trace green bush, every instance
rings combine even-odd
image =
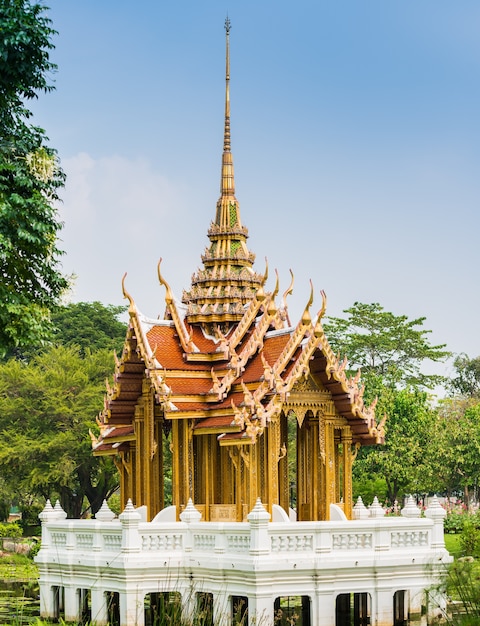
[[[8,523],[0,523],[0,539],[7,538],[18,538],[22,536],[22,529],[20,525],[16,522],[10,522],[12,523],[6,522]]]
[[[108,506],[112,512],[116,514],[117,516],[122,512],[121,507],[120,497],[119,493],[115,493],[110,496],[110,497],[107,502]]]
[[[467,522],[476,529],[480,529],[480,512],[473,513],[454,511],[449,511],[444,520],[444,529],[445,533],[458,534],[462,532],[465,524]]]
[[[453,511],[452,512],[448,512],[444,520],[444,532],[447,533],[457,534],[462,532],[467,513],[460,513]]]
[[[463,528],[460,537],[460,543],[463,555],[476,557],[480,556],[480,529],[478,528],[476,516],[467,516],[464,521]]]
[[[40,550],[41,546],[41,541],[37,539],[35,540],[30,540],[30,548],[27,556],[33,560]]]

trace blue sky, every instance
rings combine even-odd
[[[446,343],[450,351],[480,355],[479,311],[480,151],[480,3],[476,0],[393,0],[296,1],[222,0],[192,1],[48,0],[49,15],[57,32],[52,60],[58,64],[54,92],[40,97],[34,108],[37,123],[45,128],[68,176],[60,212],[65,223],[62,238],[64,271],[77,275],[72,300],[123,304],[121,277],[127,272],[127,287],[142,312],[153,318],[164,313],[164,290],[158,284],[156,269],[159,258],[163,257],[162,272],[179,298],[198,268],[219,193],[224,108],[225,16],[231,17],[231,86],[232,138],[237,194],[244,224],[250,229],[249,248],[257,254],[256,270],[263,271],[266,256],[271,270],[279,270],[281,290],[288,285],[290,267],[295,274],[295,288],[290,300],[290,315],[296,319],[308,299],[311,278],[316,292],[315,311],[321,306],[320,289],[328,294],[328,314],[336,316],[356,301],[377,302],[395,314],[425,318],[433,343]]]

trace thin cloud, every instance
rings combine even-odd
[[[170,230],[169,223],[179,218],[184,210],[181,193],[167,178],[153,168],[146,158],[129,159],[118,154],[97,159],[84,152],[63,160],[62,166],[68,176],[59,211],[66,225],[61,233],[63,248],[69,252],[63,260],[64,270],[77,276],[73,290],[74,300],[95,300],[116,303],[121,299],[120,281],[124,272],[130,273],[137,286],[144,281],[145,268],[153,277],[161,245],[166,243],[161,234],[163,229]]]

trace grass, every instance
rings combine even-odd
[[[456,559],[462,556],[461,538],[461,534],[450,534],[446,533],[444,536],[445,544],[446,548],[451,555]]]

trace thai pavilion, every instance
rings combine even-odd
[[[203,267],[193,275],[191,287],[183,293],[182,305],[178,305],[158,266],[159,279],[166,291],[166,319],[150,321],[139,313],[131,296],[123,289],[130,302],[130,322],[123,354],[117,365],[114,385],[109,391],[100,420],[100,436],[94,444],[94,455],[113,455],[120,471],[123,507],[129,498],[137,506],[145,505],[150,520],[164,507],[164,437],[168,438],[173,467],[173,502],[180,512],[190,497],[205,521],[243,521],[259,497],[270,514],[274,504],[290,509],[289,457],[296,453],[296,507],[298,520],[328,520],[330,503],[340,504],[348,518],[352,518],[351,466],[359,445],[383,442],[383,430],[376,425],[373,407],[365,407],[358,382],[345,376],[345,361],[340,362],[330,348],[320,323],[327,302],[323,293],[320,311],[311,315],[313,293],[297,325],[290,326],[286,301],[293,283],[278,302],[278,279],[273,291],[267,291],[267,268],[262,275],[253,270],[255,256],[247,247],[248,232],[242,223],[239,204],[235,195],[234,167],[230,144],[229,59],[227,30],[225,126],[220,189],[215,215],[207,234],[211,243],[202,256]],[[288,441],[289,422],[295,423],[294,440]]]
[[[120,475],[122,513],[117,520],[105,504],[93,520],[67,520],[58,504],[42,511],[42,548],[37,558],[40,571],[42,615],[75,620],[86,612],[95,624],[117,623],[124,626],[154,622],[154,612],[179,595],[187,617],[209,607],[212,624],[231,624],[240,611],[245,624],[283,624],[296,613],[296,623],[310,626],[354,623],[399,624],[426,606],[425,589],[431,585],[432,563],[449,561],[443,542],[443,510],[435,500],[424,519],[411,500],[400,518],[385,518],[377,501],[368,511],[359,500],[354,508],[352,498],[352,464],[360,446],[384,442],[383,424],[375,420],[374,406],[364,406],[359,379],[346,376],[346,361],[333,354],[321,325],[327,299],[322,291],[319,310],[312,312],[314,289],[297,324],[291,325],[286,302],[293,288],[293,275],[280,297],[278,275],[272,290],[267,289],[268,265],[261,274],[254,269],[255,256],[249,249],[236,195],[230,139],[230,21],[226,21],[226,75],[224,137],[219,200],[208,233],[210,243],[179,304],[158,265],[158,278],[165,291],[166,312],[163,320],[143,317],[123,283],[123,293],[129,301],[129,323],[122,356],[117,360],[113,385],[107,389],[104,408],[98,419],[99,435],[91,434],[94,455],[112,455]],[[167,491],[165,477],[171,473],[172,481]]]

